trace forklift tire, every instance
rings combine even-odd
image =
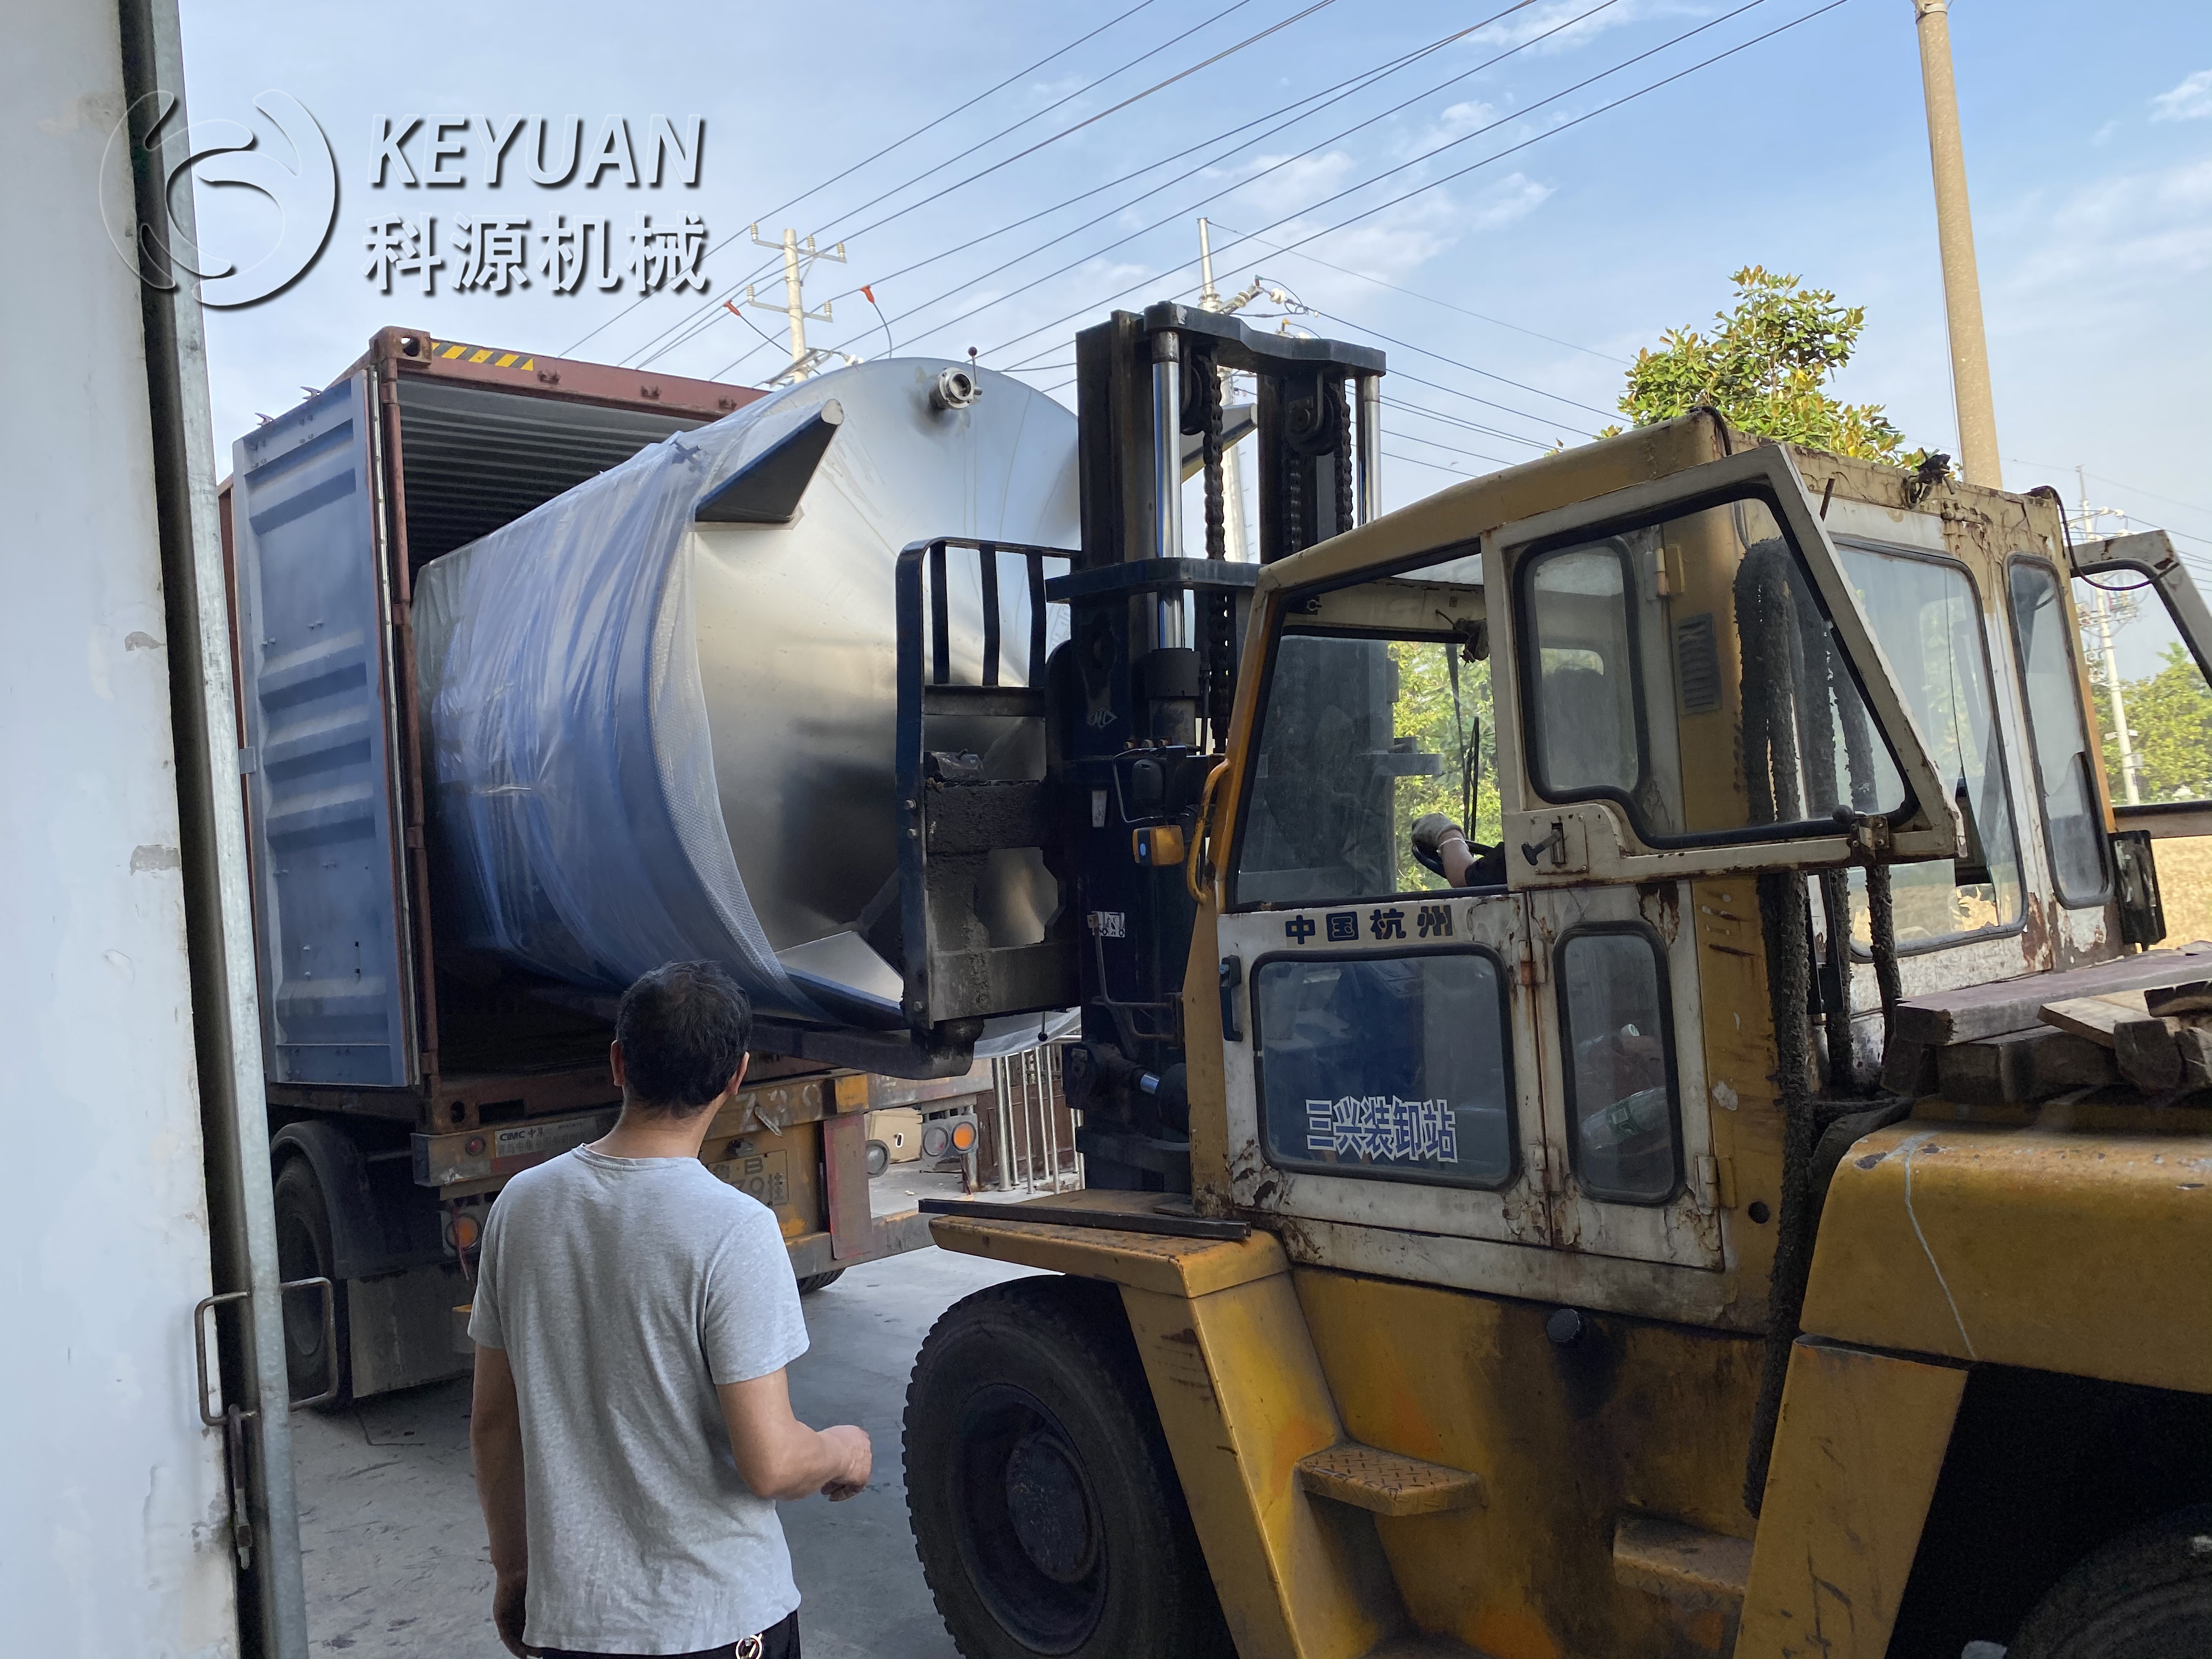
[[[823,1273],[801,1277],[797,1281],[799,1294],[803,1297],[827,1288],[837,1282],[847,1269],[835,1268]]]
[[[2198,1505],[2173,1513],[2115,1539],[2071,1569],[2028,1614],[2008,1650],[2008,1659],[2197,1659],[2212,1651],[2212,1505]]]
[[[937,1605],[965,1659],[1226,1659],[1234,1653],[1115,1287],[1088,1279],[1043,1275],[995,1285],[958,1302],[938,1321],[921,1350],[908,1394],[904,1425],[905,1481],[918,1553]]]
[[[295,1155],[282,1164],[273,1186],[273,1205],[280,1278],[286,1282],[316,1277],[334,1278],[335,1249],[325,1201],[309,1161]],[[325,1404],[334,1408],[350,1400],[348,1310],[343,1282],[334,1283],[337,1350],[334,1380],[323,1317],[323,1300],[319,1288],[286,1292],[283,1298],[287,1366],[290,1395],[295,1399],[313,1398],[337,1383],[336,1397]]]

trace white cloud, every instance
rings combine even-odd
[[[2026,333],[2057,328],[2079,341],[2088,331],[2118,328],[2164,306],[2177,283],[2186,283],[2212,268],[2212,160],[2197,160],[2153,173],[2116,174],[2090,183],[2054,203],[2038,194],[2013,211],[1992,216],[1994,267],[2010,270],[1996,286],[1994,322]]]
[[[1328,264],[1288,261],[1274,249],[1297,243],[1325,226],[1327,220],[1295,219],[1266,232],[1264,239],[1244,242],[1231,256],[1232,264],[1265,271],[1273,280],[1289,280],[1301,297],[1324,308],[1364,314],[1373,308],[1374,289],[1361,276],[1401,283],[1415,281],[1424,268],[1467,238],[1495,233],[1527,217],[1553,193],[1552,187],[1516,172],[1467,197],[1436,191],[1320,237],[1306,251]]]
[[[1489,49],[1500,43],[1516,46],[1536,41],[1534,51],[1543,53],[1572,50],[1615,29],[1652,17],[1703,16],[1710,7],[1681,3],[1681,0],[1621,0],[1592,14],[1591,0],[1550,0],[1550,3],[1530,7],[1478,32],[1472,39],[1475,45]]]
[[[2212,118],[2212,70],[2195,71],[2170,90],[2152,98],[2153,121],[2172,121]]]
[[[1246,176],[1234,199],[1238,208],[1271,220],[1298,210],[1304,206],[1331,196],[1348,184],[1357,165],[1353,157],[1342,149],[1334,149],[1316,155],[1263,155],[1254,157],[1248,166],[1221,171],[1220,177]]]

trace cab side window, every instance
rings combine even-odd
[[[1667,1201],[1680,1185],[1680,1134],[1674,1092],[1665,976],[1656,942],[1641,929],[1620,928],[1571,933],[1559,944],[1558,959],[1562,1048],[1566,1064],[1572,1163],[1577,1182],[1590,1197],[1624,1204],[1659,1205]]]
[[[2008,579],[2012,628],[2018,664],[2025,690],[2029,736],[2055,884],[2061,902],[2071,907],[2102,904],[2108,893],[2100,805],[2092,775],[2088,741],[2072,653],[2069,649],[2066,608],[2056,570],[2037,560],[2020,559],[2012,563]]]
[[[1836,807],[1891,815],[1903,809],[1907,794],[1887,738],[1874,720],[1801,553],[1765,501],[1745,498],[1585,541],[1535,548],[1519,564],[1519,672],[1531,783],[1540,799],[1563,803],[1601,797],[1618,803],[1640,836],[1653,846],[1697,843],[1766,830],[1765,839],[1832,835]]]
[[[1547,793],[1561,796],[1594,789],[1633,794],[1642,779],[1629,621],[1632,578],[1626,550],[1616,542],[1568,549],[1541,556],[1529,577],[1538,687],[1534,766]]]

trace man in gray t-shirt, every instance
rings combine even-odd
[[[744,993],[712,963],[671,963],[640,979],[622,999],[611,1059],[623,1110],[607,1136],[518,1176],[501,1193],[483,1239],[470,1333],[477,1347],[471,1442],[495,1573],[494,1620],[509,1651],[574,1659],[618,1655],[798,1659],[797,1593],[775,1502],[820,1492],[836,1500],[865,1487],[872,1466],[868,1436],[851,1425],[813,1431],[792,1415],[784,1368],[808,1346],[795,1284],[774,1212],[710,1174],[697,1156],[720,1103],[743,1082],[751,1014]]]

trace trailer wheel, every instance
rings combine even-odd
[[[908,1395],[904,1428],[906,1488],[919,1554],[938,1607],[966,1659],[1026,1659],[1046,1655],[1085,1659],[1211,1659],[1233,1652],[1116,1291],[1109,1285],[1051,1275],[1012,1281],[966,1297],[940,1317],[921,1350]]]
[[[286,1282],[318,1276],[336,1279],[332,1232],[324,1197],[307,1158],[292,1156],[283,1164],[274,1182],[273,1201],[280,1277]],[[319,1291],[286,1292],[283,1304],[289,1392],[295,1398],[307,1398],[324,1392],[333,1382]],[[337,1396],[330,1404],[339,1405],[350,1399],[348,1314],[343,1283],[336,1283]]]
[[[880,1176],[887,1171],[890,1162],[890,1149],[886,1143],[879,1139],[870,1139],[865,1145],[865,1166],[870,1179]]]
[[[2009,1659],[2195,1659],[2212,1651],[2212,1505],[2198,1505],[2161,1518],[2112,1540],[2071,1569],[2028,1614],[2008,1650]]]
[[[799,1294],[803,1297],[827,1288],[837,1282],[844,1275],[845,1268],[835,1268],[823,1273],[801,1277],[797,1281]]]

